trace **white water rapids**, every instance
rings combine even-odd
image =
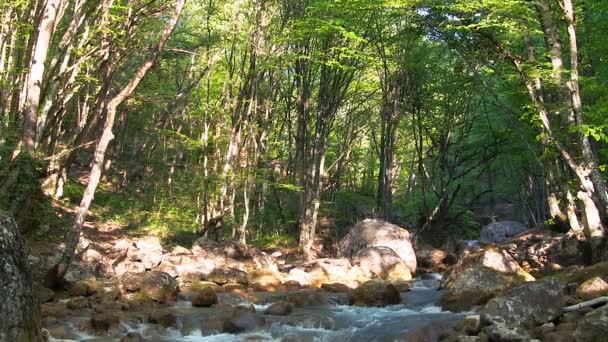
[[[235,335],[204,329],[205,320],[217,313],[214,308],[194,308],[187,302],[180,302],[172,308],[178,320],[177,329],[165,329],[153,324],[144,323],[122,322],[124,331],[137,331],[150,342],[183,341],[197,342],[266,341],[344,342],[397,341],[411,329],[444,321],[456,321],[464,315],[444,311],[437,305],[442,292],[438,290],[440,275],[427,275],[424,280],[418,278],[410,291],[401,294],[403,304],[380,308],[372,307],[359,307],[343,305],[334,305],[296,308],[292,314],[287,316],[275,316],[263,315],[267,322],[261,330]],[[88,335],[77,330],[75,322],[67,322],[68,328],[72,339],[82,341],[119,341],[119,339],[103,338]],[[270,304],[255,304],[256,310],[260,315]],[[339,295],[328,294],[329,298],[339,302],[339,298],[332,298]]]

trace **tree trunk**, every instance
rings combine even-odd
[[[3,314],[0,324],[0,341],[31,342],[42,341],[40,321],[41,322],[39,303],[34,294],[33,283],[28,268],[28,264],[23,242],[14,219],[8,217],[0,217],[0,275],[0,299],[0,310]]]
[[[576,204],[572,194],[571,190],[568,189],[566,195],[566,208],[570,229],[568,233],[572,236],[574,236],[578,239],[584,239],[584,231],[580,226],[578,217],[576,211]]]
[[[27,76],[27,94],[23,116],[24,120],[23,144],[24,152],[32,154],[35,150],[35,146],[37,119],[38,111],[41,98],[42,84],[45,68],[45,63],[52,38],[54,30],[58,12],[62,6],[62,0],[47,0],[38,29],[38,35],[34,47],[34,51],[32,57],[31,67]]]
[[[95,151],[88,183],[78,208],[77,209],[74,223],[70,231],[66,233],[66,246],[63,255],[59,262],[51,271],[54,275],[47,276],[47,285],[56,286],[58,282],[62,280],[73,259],[75,252],[86,217],[89,208],[100,180],[106,151],[109,144],[114,139],[113,129],[117,108],[123,102],[130,96],[137,87],[148,71],[155,63],[159,55],[174,29],[181,15],[185,0],[177,0],[175,4],[175,8],[173,13],[160,36],[156,45],[148,56],[135,72],[125,87],[114,97],[107,103],[106,110],[106,117],[103,128],[102,134],[97,144]]]
[[[567,83],[571,98],[572,109],[577,125],[584,126],[583,112],[579,81],[579,58],[578,45],[575,24],[575,18],[572,0],[563,0],[563,7],[565,14],[569,43],[569,54],[571,66],[570,71],[570,78]],[[583,163],[589,168],[589,180],[593,184],[595,192],[588,194],[592,197],[596,196],[600,213],[603,220],[608,220],[608,191],[606,183],[599,170],[596,156],[592,149],[588,136],[580,132],[576,132],[582,152]]]

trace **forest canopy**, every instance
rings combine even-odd
[[[599,0],[454,0],[450,1],[384,0],[205,0],[201,1],[79,0],[0,0],[0,208],[16,217],[23,231],[66,239],[66,251],[56,270],[61,277],[72,259],[84,223],[91,218],[112,220],[135,230],[153,231],[169,236],[192,234],[264,244],[294,243],[307,256],[330,244],[358,219],[375,216],[413,228],[437,244],[450,236],[475,238],[481,226],[498,219],[518,220],[530,226],[546,225],[588,241],[593,250],[605,241],[608,206],[606,171],[608,160],[608,41],[608,2]]]

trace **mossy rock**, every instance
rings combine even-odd
[[[552,276],[563,284],[576,283],[582,283],[587,280],[591,279],[595,277],[599,277],[606,281],[608,277],[608,261],[604,261],[590,266],[573,270],[567,270],[564,272]]]

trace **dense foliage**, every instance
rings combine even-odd
[[[71,206],[81,201],[72,231],[63,220],[52,228],[77,234],[96,191],[92,207],[98,218],[171,235],[187,232],[262,242],[296,240],[307,255],[319,235],[329,242],[357,219],[378,216],[413,227],[439,244],[449,235],[474,237],[480,226],[496,219],[516,219],[531,225],[551,224],[588,239],[603,239],[608,201],[605,184],[608,118],[606,17],[608,4],[598,0],[516,0],[390,1],[348,0],[212,0],[184,2],[124,0],[50,0],[44,1],[0,0],[0,136],[3,145],[0,160],[1,203],[5,210],[32,209],[20,216],[44,215],[30,224],[35,225],[49,219],[49,199]]]

